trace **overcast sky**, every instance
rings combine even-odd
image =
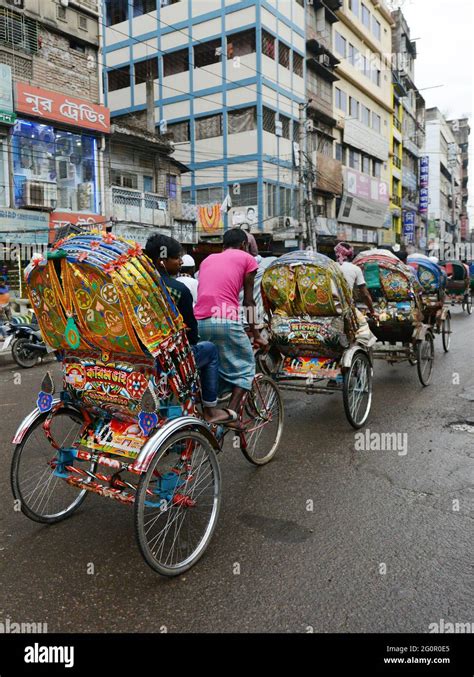
[[[415,64],[415,81],[418,89],[439,85],[444,87],[422,91],[427,107],[437,106],[448,118],[463,117],[467,114],[471,118],[469,199],[470,227],[474,229],[474,124],[472,116],[474,108],[473,78],[474,62],[474,0],[398,0],[397,4],[401,7],[409,25],[412,39],[419,38],[416,42],[418,55]]]

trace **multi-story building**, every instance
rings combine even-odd
[[[275,4],[263,0],[228,2],[210,0],[203,2],[140,0],[105,0],[104,50],[106,101],[114,116],[136,113],[146,109],[146,73],[153,73],[154,88],[155,123],[174,143],[175,157],[192,170],[183,177],[183,197],[196,217],[200,238],[212,238],[221,233],[224,225],[245,225],[257,234],[271,233],[275,239],[292,246],[297,223],[299,140],[299,104],[305,102],[305,13],[303,0],[281,0]],[[227,207],[220,210],[225,199]]]
[[[401,196],[400,195],[400,181],[393,170],[393,178],[397,178],[396,191],[392,186],[392,195],[397,195],[401,200],[402,218],[394,218],[393,222],[395,239],[422,249],[426,246],[426,216],[419,212],[420,194],[420,177],[419,168],[425,140],[425,102],[415,84],[415,61],[417,56],[416,43],[410,39],[410,29],[401,10],[391,12],[395,24],[392,31],[392,38],[394,94],[395,104],[393,127],[394,157],[402,153],[401,180]],[[392,198],[392,206],[400,212],[400,204],[393,204]],[[397,109],[402,112],[397,114]]]
[[[441,243],[450,244],[457,241],[459,234],[461,207],[461,156],[458,144],[451,127],[441,112],[436,108],[428,108],[426,112],[426,154],[429,159],[429,185],[428,189],[429,247]]]
[[[67,3],[56,0],[23,0],[19,2],[0,0],[0,55],[2,91],[14,95],[14,109],[1,116],[0,143],[3,161],[0,172],[2,187],[0,194],[0,241],[24,245],[46,244],[53,228],[65,222],[84,222],[89,224],[101,221],[101,189],[103,185],[101,171],[101,152],[104,134],[109,133],[109,118],[107,109],[101,105],[101,76],[98,66],[99,34],[99,17],[97,0],[71,0]]]
[[[460,236],[462,241],[469,241],[469,233],[470,227],[469,220],[469,210],[468,206],[469,194],[468,190],[469,178],[468,168],[469,162],[469,141],[470,129],[468,117],[449,121],[450,126],[458,145],[461,156],[461,188],[460,231]]]
[[[336,144],[335,157],[343,164],[344,190],[338,212],[338,236],[361,246],[367,243],[384,242],[384,233],[392,230],[389,216],[390,178],[389,151],[393,110],[391,64],[391,29],[393,22],[391,15],[384,3],[373,0],[344,0],[341,8],[336,13],[340,21],[333,26],[334,52],[341,63],[335,68],[339,81],[334,84],[334,94],[336,125]]]
[[[313,201],[315,206],[316,228],[318,239],[318,247],[333,246],[337,236],[336,199],[342,196],[342,168],[341,161],[334,158],[334,148],[335,129],[337,121],[334,114],[334,84],[340,80],[334,69],[341,61],[334,55],[333,34],[333,26],[339,21],[336,11],[342,8],[342,0],[316,0],[306,5],[306,46],[307,50],[306,89],[308,103],[307,146],[306,150],[314,170]]]

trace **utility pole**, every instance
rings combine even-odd
[[[147,132],[153,135],[156,133],[155,126],[154,92],[154,79],[153,74],[150,63],[148,63],[146,81],[146,124]]]
[[[300,151],[299,174],[299,219],[303,229],[303,240],[306,246],[310,246],[317,252],[317,245],[315,227],[313,195],[313,182],[316,175],[313,170],[312,163],[308,162],[307,147],[307,118],[306,111],[310,100],[305,104],[299,103],[299,141]]]
[[[305,187],[304,180],[305,152],[306,146],[305,142],[306,130],[306,105],[300,102],[299,107],[299,160],[298,193],[298,214],[301,230],[300,241],[307,247],[307,228],[305,202]]]

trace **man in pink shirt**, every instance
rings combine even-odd
[[[255,363],[251,341],[244,329],[242,321],[244,312],[255,344],[266,347],[266,342],[256,328],[255,305],[253,293],[254,281],[258,265],[254,258],[248,252],[248,241],[246,233],[238,228],[232,228],[223,235],[223,253],[211,255],[204,260],[200,267],[199,274],[198,299],[194,309],[200,337],[216,344],[219,352],[219,372],[221,391],[231,391],[229,408],[236,410],[245,391],[250,391],[255,373]],[[244,289],[244,300],[243,309],[239,304],[239,293]]]

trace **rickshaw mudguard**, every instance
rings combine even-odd
[[[217,453],[220,449],[219,444],[206,423],[202,420],[193,416],[181,416],[169,421],[150,437],[141,450],[133,465],[135,471],[142,473],[146,472],[152,460],[171,436],[178,432],[186,430],[192,430],[197,431],[204,435]]]
[[[36,408],[28,414],[19,425],[15,434],[12,440],[12,444],[20,444],[31,427],[44,413],[39,410],[39,408]],[[53,409],[62,402],[58,397],[52,400],[52,409]],[[81,410],[73,405],[68,403],[67,408],[81,413]]]
[[[424,340],[427,333],[429,330],[431,333],[431,329],[430,325],[424,324],[420,324],[419,326],[415,327],[413,334],[413,341],[422,341]]]
[[[353,360],[355,354],[360,351],[365,353],[369,359],[371,365],[373,368],[373,358],[370,350],[368,350],[364,347],[358,344],[355,344],[349,348],[344,352],[342,356],[340,365],[343,370],[348,369],[351,367]]]

